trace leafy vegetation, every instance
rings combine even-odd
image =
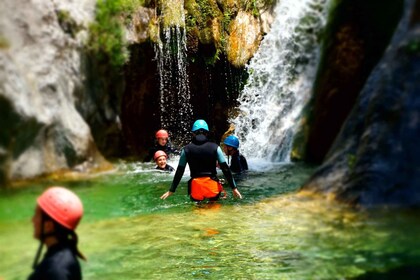
[[[247,11],[252,13],[256,17],[260,16],[261,11],[263,11],[269,9],[275,5],[276,0],[242,0],[241,2],[241,6],[244,11]]]
[[[90,35],[88,45],[89,50],[94,53],[99,61],[107,63],[114,67],[121,67],[128,59],[128,54],[127,47],[124,41],[123,24],[125,19],[130,18],[130,16],[136,8],[144,4],[144,0],[98,0],[96,8],[96,15],[95,22],[90,25],[89,30]]]

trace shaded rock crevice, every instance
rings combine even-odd
[[[368,2],[359,1],[340,1],[331,14],[324,45],[323,53],[312,98],[305,110],[305,116],[302,131],[303,136],[299,136],[294,146],[295,158],[314,163],[321,163],[334,141],[354,105],[359,94],[372,70],[381,58],[383,53],[388,45],[403,11],[403,0],[393,1],[394,0],[381,1],[377,0]]]
[[[409,24],[413,9],[414,1],[406,1],[404,15],[390,45],[383,58],[371,74],[344,126],[327,156],[325,161],[302,189],[328,193],[332,193],[339,199],[343,201],[364,206],[390,205],[401,206],[420,206],[419,180],[420,168],[420,149],[416,141],[420,136],[419,114],[420,110],[420,85],[418,81],[420,74],[420,49],[418,45],[418,39],[420,35],[420,27],[419,22]]]

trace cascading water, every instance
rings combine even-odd
[[[250,74],[249,81],[238,98],[240,113],[232,122],[235,126],[235,132],[241,140],[241,152],[251,159],[260,159],[278,162],[285,162],[290,161],[290,153],[297,122],[310,93],[315,78],[316,70],[319,59],[320,48],[319,37],[325,26],[329,4],[329,0],[280,0],[275,9],[276,17],[269,32],[262,42],[259,50],[250,62],[248,69]]]
[[[166,128],[176,137],[172,139],[176,144],[181,144],[187,140],[183,138],[188,134],[191,124],[192,109],[190,99],[190,94],[187,71],[185,24],[184,1],[180,0],[173,0],[169,1],[165,1],[162,8],[161,18],[166,22],[160,25],[160,41],[156,46],[156,50],[160,83],[160,123],[162,128]]]

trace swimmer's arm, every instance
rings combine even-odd
[[[174,193],[180,182],[184,173],[186,166],[187,162],[186,157],[184,150],[182,150],[177,169],[176,170],[173,181],[169,190],[169,191],[164,194],[159,198],[164,199],[165,199]]]

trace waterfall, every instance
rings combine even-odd
[[[189,139],[183,139],[189,135],[191,123],[192,109],[190,99],[190,92],[187,72],[186,45],[185,22],[184,5],[183,1],[177,0],[173,0],[164,2],[161,17],[165,23],[160,23],[160,40],[156,46],[156,49],[160,87],[160,121],[161,127],[169,130],[177,139],[172,139],[176,145]]]
[[[310,95],[314,81],[320,54],[320,35],[325,27],[328,9],[328,0],[280,0],[275,9],[275,18],[270,31],[265,37],[258,51],[248,65],[249,79],[238,99],[239,103],[239,115],[230,121],[235,125],[235,132],[241,142],[241,152],[251,159],[260,159],[277,162],[285,162],[290,161],[290,155],[293,138],[301,112]]]

